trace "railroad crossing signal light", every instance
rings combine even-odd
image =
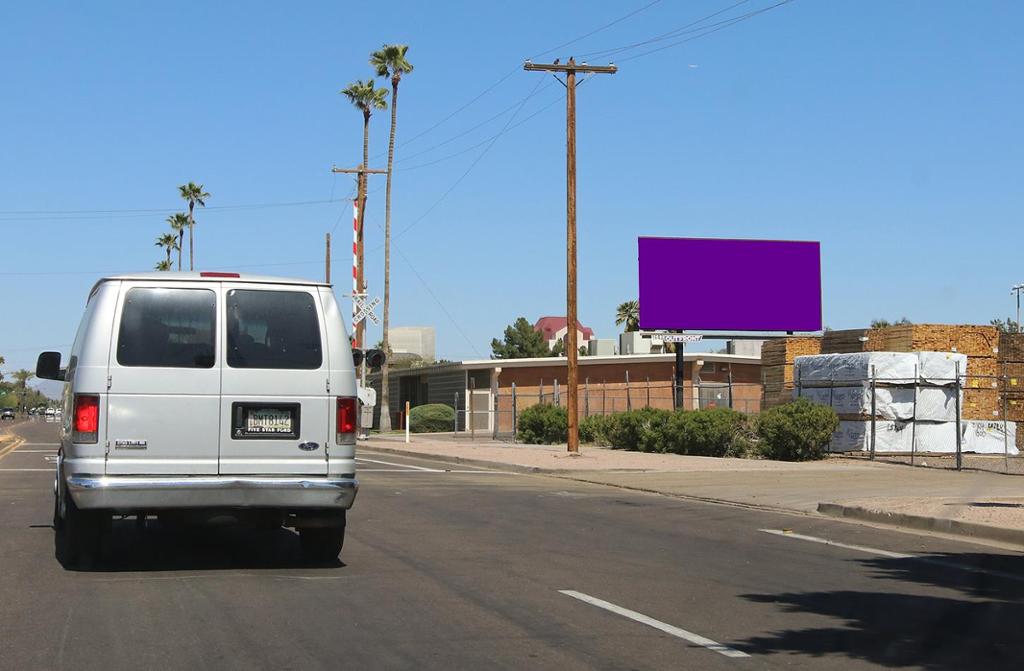
[[[356,368],[360,367],[364,360],[368,368],[375,371],[380,369],[384,364],[386,360],[386,355],[384,351],[379,349],[371,349],[367,350],[357,349],[352,350],[354,364]]]

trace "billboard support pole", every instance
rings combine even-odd
[[[676,389],[675,390],[675,410],[684,409],[684,395],[683,391],[684,371],[684,354],[685,346],[683,342],[677,342],[675,349],[675,367],[674,376]]]

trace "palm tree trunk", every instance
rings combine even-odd
[[[360,293],[365,293],[364,232],[365,213],[367,196],[367,175],[361,171],[358,176],[358,195],[357,199],[359,203],[357,245],[358,268],[357,273],[357,288]],[[364,110],[364,123],[363,156],[362,168],[366,169],[368,165],[369,128],[370,114]],[[356,339],[360,348],[365,348],[365,319],[356,326]]]
[[[182,269],[182,253],[184,241],[184,230],[179,228],[178,243],[178,271],[180,272]]]
[[[194,271],[194,235],[193,230],[194,226],[193,217],[194,201],[189,200],[189,249],[190,271]]]
[[[392,76],[391,120],[388,153],[386,181],[385,212],[384,290],[383,303],[383,346],[385,354],[385,361],[381,370],[381,431],[390,431],[391,427],[389,407],[389,338],[390,280],[390,226],[391,204],[392,171],[397,118],[397,112],[398,78]]]

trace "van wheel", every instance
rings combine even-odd
[[[69,565],[81,568],[91,568],[98,558],[102,531],[101,516],[99,511],[84,510],[79,509],[70,495],[65,498],[65,514],[63,523],[57,532],[63,536],[64,553],[65,559]]]
[[[337,559],[343,546],[345,531],[345,526],[338,528],[307,528],[299,529],[300,543],[303,557],[307,562],[324,563],[331,562]]]

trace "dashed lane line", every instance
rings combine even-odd
[[[583,593],[572,590],[559,590],[560,593],[659,630],[663,632],[701,646],[730,658],[749,658],[748,654],[717,642],[700,635],[661,621],[640,613]]]

